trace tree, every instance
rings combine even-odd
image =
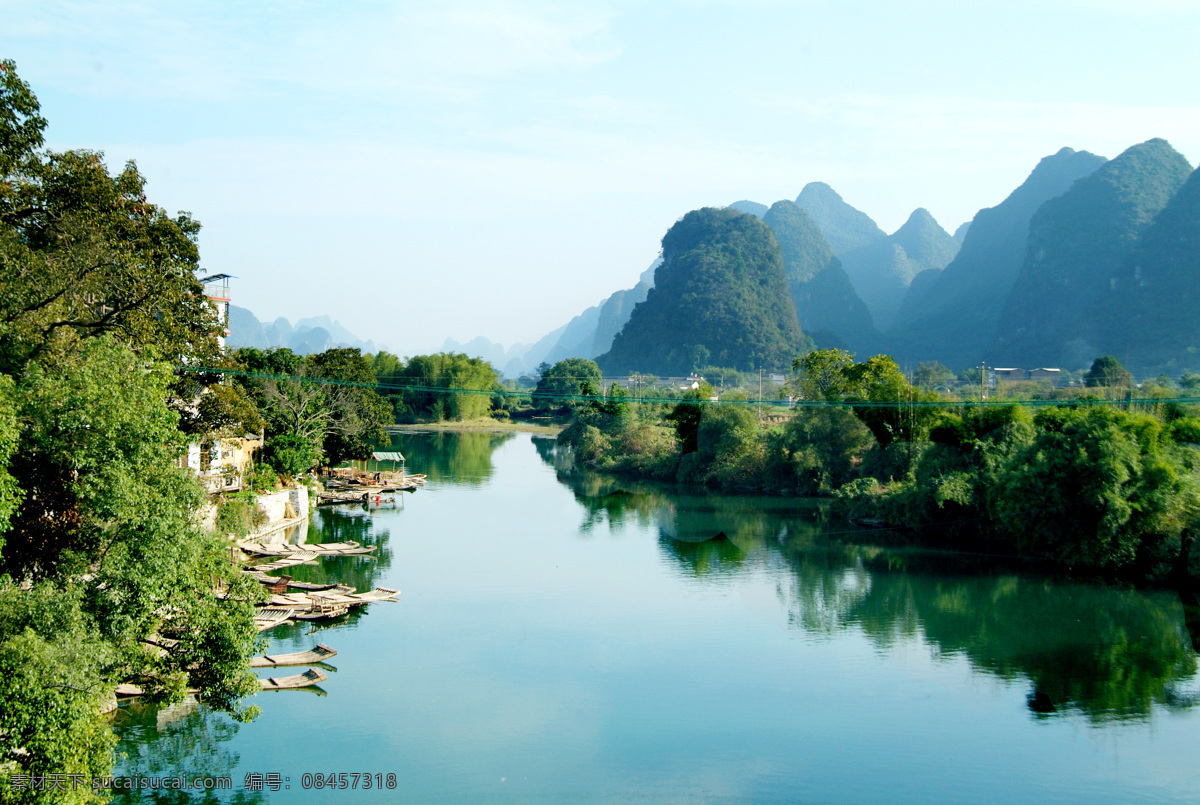
[[[322,445],[328,464],[336,465],[349,458],[364,458],[368,456],[371,443],[386,440],[385,426],[392,423],[391,407],[375,390],[376,377],[369,361],[356,348],[334,348],[307,358],[304,363],[305,370],[312,377],[334,382],[326,386],[325,395],[330,414]]]
[[[595,362],[584,358],[569,358],[560,361],[543,371],[532,394],[532,400],[535,408],[556,410],[567,409],[573,410],[586,403],[581,398],[599,394],[602,381],[601,371]]]
[[[5,269],[0,278],[0,370],[11,373],[40,355],[71,349],[73,342],[112,332],[138,351],[152,347],[160,358],[176,361],[190,359],[203,365],[217,357],[220,323],[195,274],[200,262],[195,242],[200,226],[185,212],[172,217],[146,200],[144,179],[131,161],[117,176],[110,176],[98,152],[72,151],[38,158],[24,157],[15,171],[0,176],[6,192],[0,196],[0,261]]]
[[[1095,359],[1091,367],[1084,377],[1084,385],[1088,387],[1125,388],[1132,386],[1132,377],[1114,356],[1107,355]]]
[[[97,778],[111,771],[113,738],[99,708],[116,681],[136,680],[155,701],[177,701],[193,685],[204,703],[244,718],[254,714],[239,701],[258,686],[245,664],[258,636],[252,618],[257,586],[229,565],[226,545],[195,522],[202,493],[195,478],[178,464],[185,443],[178,412],[195,404],[199,386],[220,380],[219,374],[175,373],[180,362],[204,367],[217,353],[218,321],[193,272],[198,266],[197,225],[186,212],[171,217],[145,199],[144,181],[131,162],[118,176],[110,176],[99,154],[87,151],[41,152],[43,128],[36,98],[9,62],[0,62],[0,801],[93,802],[105,799],[85,786],[64,792],[15,792],[13,775],[76,774]],[[210,413],[230,414],[235,395],[218,395]],[[170,637],[170,651],[148,651],[144,640]],[[193,413],[188,428],[203,429],[204,413]]]
[[[491,395],[496,386],[499,375],[488,362],[459,353],[438,353],[431,355],[414,356],[393,373],[379,378],[387,388],[387,393],[395,397],[397,415],[436,420],[469,420],[486,416],[491,408]]]
[[[357,349],[336,348],[302,358],[284,347],[265,351],[244,348],[233,354],[243,373],[236,381],[246,389],[266,422],[265,458],[281,473],[293,475],[306,471],[323,458],[330,464],[337,464],[351,457],[365,457],[371,442],[385,438],[384,426],[391,420],[390,405],[375,392],[375,375],[368,360]]]
[[[915,404],[935,398],[910,386],[894,360],[888,355],[873,356],[864,362],[855,363],[850,353],[837,349],[813,350],[795,361],[792,366],[800,373],[799,390],[804,398],[854,403],[853,409],[858,418],[869,428],[881,447],[885,448],[895,440],[912,441],[922,434],[932,419],[932,409]]]
[[[1198,511],[1198,492],[1193,455],[1186,448],[1175,446],[1159,423],[1148,415],[1097,407],[1085,409],[1045,409],[1034,418],[1036,432],[1031,444],[1016,456],[994,488],[996,521],[1022,553],[1111,568],[1132,562],[1141,552],[1158,549],[1167,540],[1177,540],[1184,528],[1189,527]]]
[[[800,375],[794,387],[800,398],[810,400],[839,400],[851,392],[847,370],[854,365],[854,358],[849,352],[839,349],[817,349],[793,360],[793,370]]]
[[[27,653],[0,681],[0,699],[15,709],[0,710],[0,741],[30,741],[27,768],[73,768],[81,751],[94,759],[99,750],[92,722],[106,680],[134,679],[156,699],[180,699],[190,685],[199,688],[203,702],[248,717],[237,702],[256,685],[244,664],[256,641],[251,605],[257,592],[228,562],[224,543],[195,524],[201,493],[194,477],[177,463],[184,444],[177,416],[165,403],[173,372],[164,364],[147,364],[127,348],[100,337],[83,344],[79,353],[50,367],[33,362],[15,392],[21,430],[10,468],[23,494],[0,553],[0,571],[29,585],[28,592],[7,581],[0,585],[0,651]],[[50,679],[84,693],[78,697],[66,690],[30,698],[24,692],[31,683]],[[177,639],[171,651],[161,654],[146,651],[142,640],[154,634]],[[41,756],[32,750],[61,728],[70,737],[49,743]],[[229,594],[218,599],[218,586]]]
[[[919,363],[913,374],[913,385],[928,390],[954,382],[955,374],[949,369],[936,361]]]

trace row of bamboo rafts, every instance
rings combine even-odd
[[[260,541],[242,540],[237,543],[237,547],[244,552],[258,556],[311,559],[322,556],[362,555],[374,552],[378,546],[364,546],[354,541],[297,545],[286,543],[264,543]]]
[[[383,601],[395,601],[400,594],[398,590],[380,587],[366,593],[358,593],[349,588],[349,593],[333,590],[321,593],[277,593],[271,595],[269,601],[259,609],[259,613],[270,613],[269,617],[272,621],[282,613],[287,613],[283,620],[317,620],[336,617],[346,614],[350,608]],[[265,628],[272,628],[280,623],[273,623]]]
[[[307,671],[293,676],[260,678],[259,681],[261,690],[272,690],[297,689],[320,684],[328,680],[328,675],[322,670],[315,668],[311,668]],[[132,698],[144,695],[144,691],[140,686],[130,683],[123,683],[116,686],[114,693],[119,698]],[[197,693],[197,689],[189,689],[188,693],[193,695]]]

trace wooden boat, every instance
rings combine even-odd
[[[257,630],[261,632],[283,625],[290,623],[290,619],[293,613],[291,609],[265,607],[257,610],[254,619]]]
[[[380,601],[396,600],[401,591],[381,587],[365,593],[358,593],[349,587],[321,593],[273,593],[264,607],[293,610],[293,617],[301,617],[308,611],[331,605],[357,606]]]
[[[262,691],[305,688],[328,680],[328,675],[318,669],[312,668],[302,674],[285,677],[275,677],[263,678],[259,679]]]
[[[266,572],[284,569],[300,565],[317,565],[316,554],[310,556],[306,557],[295,555],[267,563],[256,565],[251,569],[260,572]]]
[[[298,620],[313,620],[333,618],[348,614],[350,604],[328,597],[315,594],[310,596],[310,603],[307,609],[297,609],[292,611],[292,617]]]
[[[309,592],[338,591],[352,592],[353,588],[337,583],[316,583],[297,581],[288,576],[274,577],[256,568],[242,570],[244,574],[248,575],[272,589],[272,592],[276,592],[276,587],[286,579],[286,585],[285,589]]]
[[[365,546],[353,541],[336,543],[308,544],[299,546],[286,543],[272,544],[250,541],[240,541],[237,546],[244,552],[260,556],[287,558],[303,557],[307,559],[331,555],[357,555],[371,553],[377,550],[377,546]]]
[[[323,662],[337,655],[337,651],[323,644],[318,643],[314,648],[308,651],[284,654],[259,656],[251,658],[249,666],[253,668],[310,665]]]

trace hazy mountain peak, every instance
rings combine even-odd
[[[958,242],[940,226],[930,213],[925,208],[917,208],[903,225],[889,238],[891,242],[902,247],[909,258],[922,264],[927,268],[940,269],[945,268],[955,256],[960,248]]]
[[[802,189],[795,203],[809,215],[820,229],[836,255],[841,256],[847,252],[885,238],[885,234],[868,215],[845,202],[839,194],[824,182],[811,182]]]
[[[990,357],[1014,365],[1031,364],[1082,367],[1100,352],[1108,324],[1126,317],[1126,295],[1113,293],[1120,267],[1147,227],[1188,179],[1192,166],[1163,139],[1154,139],[1131,147],[1074,184],[1066,192],[1043,203],[1031,219],[1024,261],[1000,320]]]
[[[761,219],[765,215],[768,209],[767,205],[748,200],[741,200],[732,203],[727,207],[743,213],[751,214]]]

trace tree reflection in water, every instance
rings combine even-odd
[[[791,626],[816,636],[856,628],[884,649],[922,637],[941,658],[964,657],[974,669],[1007,680],[1029,681],[1028,708],[1037,719],[1076,712],[1095,722],[1146,718],[1155,706],[1178,709],[1195,707],[1198,697],[1182,690],[1198,671],[1194,642],[1199,609],[1187,608],[1176,594],[1058,580],[1024,566],[1006,567],[995,558],[874,547],[843,541],[854,537],[852,526],[830,522],[826,507],[812,501],[684,495],[588,473],[560,475],[585,511],[584,533],[605,522],[615,531],[634,521],[657,528],[660,551],[681,574],[691,578],[722,580],[776,568],[778,598]]]
[[[243,781],[233,777],[240,757],[225,745],[238,733],[239,725],[227,717],[194,704],[186,704],[164,710],[133,704],[120,709],[115,717],[114,728],[121,740],[118,750],[125,754],[117,763],[114,776],[147,778],[158,777],[231,777],[232,788],[224,790],[160,790],[114,791],[113,805],[131,805],[135,803],[153,803],[157,805],[253,805],[267,802],[262,792],[243,790]]]
[[[392,434],[391,447],[405,455],[407,472],[414,474],[425,474],[430,483],[475,486],[485,483],[495,471],[491,456],[495,450],[515,436],[514,432],[463,432],[432,431],[428,432],[407,432]]]

